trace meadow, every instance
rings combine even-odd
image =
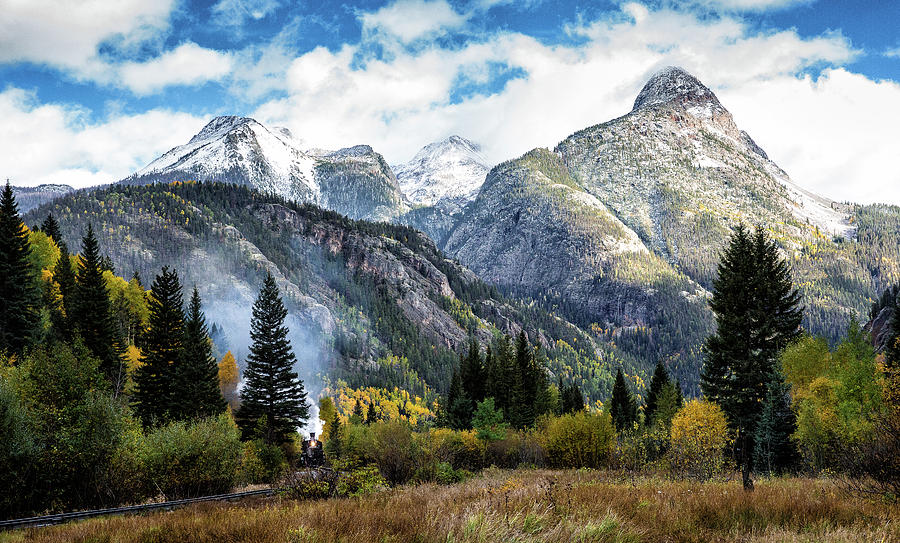
[[[391,542],[670,542],[674,543],[715,542],[900,542],[900,504],[861,498],[846,492],[838,480],[797,477],[759,479],[754,492],[743,492],[738,478],[703,483],[648,476],[632,477],[616,470],[502,470],[493,468],[456,485],[414,484],[357,497],[309,501],[297,501],[279,497],[224,504],[201,504],[173,511],[136,516],[95,519],[67,525],[0,534],[0,542],[112,542],[135,543],[166,542],[348,543]]]

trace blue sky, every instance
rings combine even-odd
[[[625,114],[646,78],[661,66],[676,64],[687,68],[714,90],[736,119],[799,184],[840,200],[900,202],[900,174],[894,165],[900,146],[895,131],[900,117],[900,1],[716,0],[622,2],[399,0],[384,2],[288,2],[280,0],[144,1],[0,0],[0,111],[7,129],[0,133],[0,173],[20,185],[57,181],[82,186],[118,180],[189,137],[215,114],[244,114],[265,122],[288,127],[310,147],[332,148],[368,142],[393,163],[403,161],[428,142],[456,133],[482,143],[488,158],[498,162],[539,146],[551,147],[575,130]]]

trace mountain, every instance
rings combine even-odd
[[[32,187],[11,186],[19,207],[20,212],[24,213],[41,205],[76,190],[72,187],[64,184],[44,184]]]
[[[490,169],[479,145],[459,136],[452,136],[440,141],[426,145],[408,162],[393,167],[402,191],[414,207],[408,212],[397,220],[421,230],[438,243],[443,243],[465,206],[474,200]]]
[[[898,277],[898,208],[886,206],[859,206],[839,204],[799,188],[737,124],[712,91],[681,68],[667,68],[652,75],[637,97],[631,111],[622,117],[576,132],[551,150],[537,149],[493,168],[481,190],[447,238],[443,249],[482,277],[506,290],[558,304],[564,316],[615,341],[617,346],[651,362],[659,358],[698,369],[701,343],[713,326],[707,302],[720,252],[737,222],[766,227],[788,257],[807,306],[806,329],[834,338],[844,331],[850,314],[862,315],[873,298]]]
[[[613,346],[593,341],[588,333],[546,310],[505,297],[466,268],[445,257],[428,237],[407,226],[354,220],[311,204],[302,204],[242,186],[210,182],[175,182],[146,185],[115,185],[65,196],[28,213],[24,220],[34,224],[53,212],[69,247],[80,248],[80,238],[88,223],[93,224],[102,248],[118,274],[129,278],[135,272],[147,286],[164,265],[176,269],[186,289],[196,285],[201,292],[207,319],[225,330],[225,346],[240,359],[247,354],[251,306],[267,270],[276,278],[290,313],[288,322],[301,373],[313,385],[343,381],[354,387],[399,387],[424,398],[448,387],[453,370],[472,337],[485,345],[497,334],[514,335],[524,329],[531,341],[540,344],[554,377],[578,381],[592,402],[607,397],[616,367],[624,364],[631,373],[642,372],[640,361],[623,357]]]
[[[308,150],[285,128],[268,128],[251,118],[231,116],[215,117],[186,144],[174,148],[122,181],[123,184],[137,185],[158,182],[195,180],[202,181],[222,181],[249,186],[262,192],[271,193],[296,201],[316,203],[353,218],[388,220],[404,212],[408,207],[399,188],[396,178],[384,159],[369,146],[362,145],[336,151]]]

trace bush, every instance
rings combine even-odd
[[[340,474],[336,487],[336,495],[343,497],[356,497],[388,489],[388,483],[381,475],[377,466],[373,465],[369,465],[353,469],[345,473]]]
[[[374,440],[374,450],[371,451],[371,455],[381,474],[393,485],[401,484],[410,480],[417,471],[423,466],[424,456],[421,448],[414,438],[412,430],[407,423],[399,421],[390,421],[376,424],[371,426]]]
[[[0,376],[0,488],[5,489],[19,488],[14,492],[0,491],[0,509],[4,516],[30,510],[30,501],[32,497],[33,479],[37,472],[39,450],[37,437],[33,434],[32,425],[27,412],[6,377]]]
[[[550,465],[556,467],[579,467],[598,468],[606,466],[609,462],[615,433],[609,413],[595,414],[585,411],[553,418],[544,419],[541,426],[540,435]]]
[[[724,413],[718,405],[704,400],[692,400],[676,414],[672,421],[670,441],[671,447],[669,452],[670,464],[677,475],[703,480],[708,479],[720,473],[724,465],[724,453],[730,442],[727,423]]]
[[[281,447],[266,443],[261,438],[243,443],[243,450],[240,471],[238,479],[243,483],[258,484],[262,483],[269,484],[277,480],[284,472],[288,466],[285,453]]]
[[[170,499],[200,496],[227,492],[234,486],[241,465],[242,449],[239,430],[228,413],[190,423],[177,422],[155,429],[147,435],[141,455],[146,471],[146,481],[151,489],[156,489]]]
[[[428,432],[426,449],[427,454],[438,463],[442,462],[450,464],[453,469],[465,468],[471,470],[478,469],[483,466],[484,450],[483,445],[476,437],[474,431],[458,431],[445,428],[433,428]]]

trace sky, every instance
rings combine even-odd
[[[335,148],[367,143],[393,164],[406,161],[425,144],[456,134],[480,143],[489,160],[499,163],[539,146],[551,148],[574,131],[626,114],[646,79],[661,67],[678,64],[712,88],[740,126],[801,186],[840,201],[900,203],[900,32],[900,2],[894,0],[669,0],[619,1],[401,0],[361,2],[246,0],[0,0],[0,175],[16,185],[63,183],[82,187],[120,180],[195,134],[215,115],[245,115],[272,126],[286,126],[308,147]]]

